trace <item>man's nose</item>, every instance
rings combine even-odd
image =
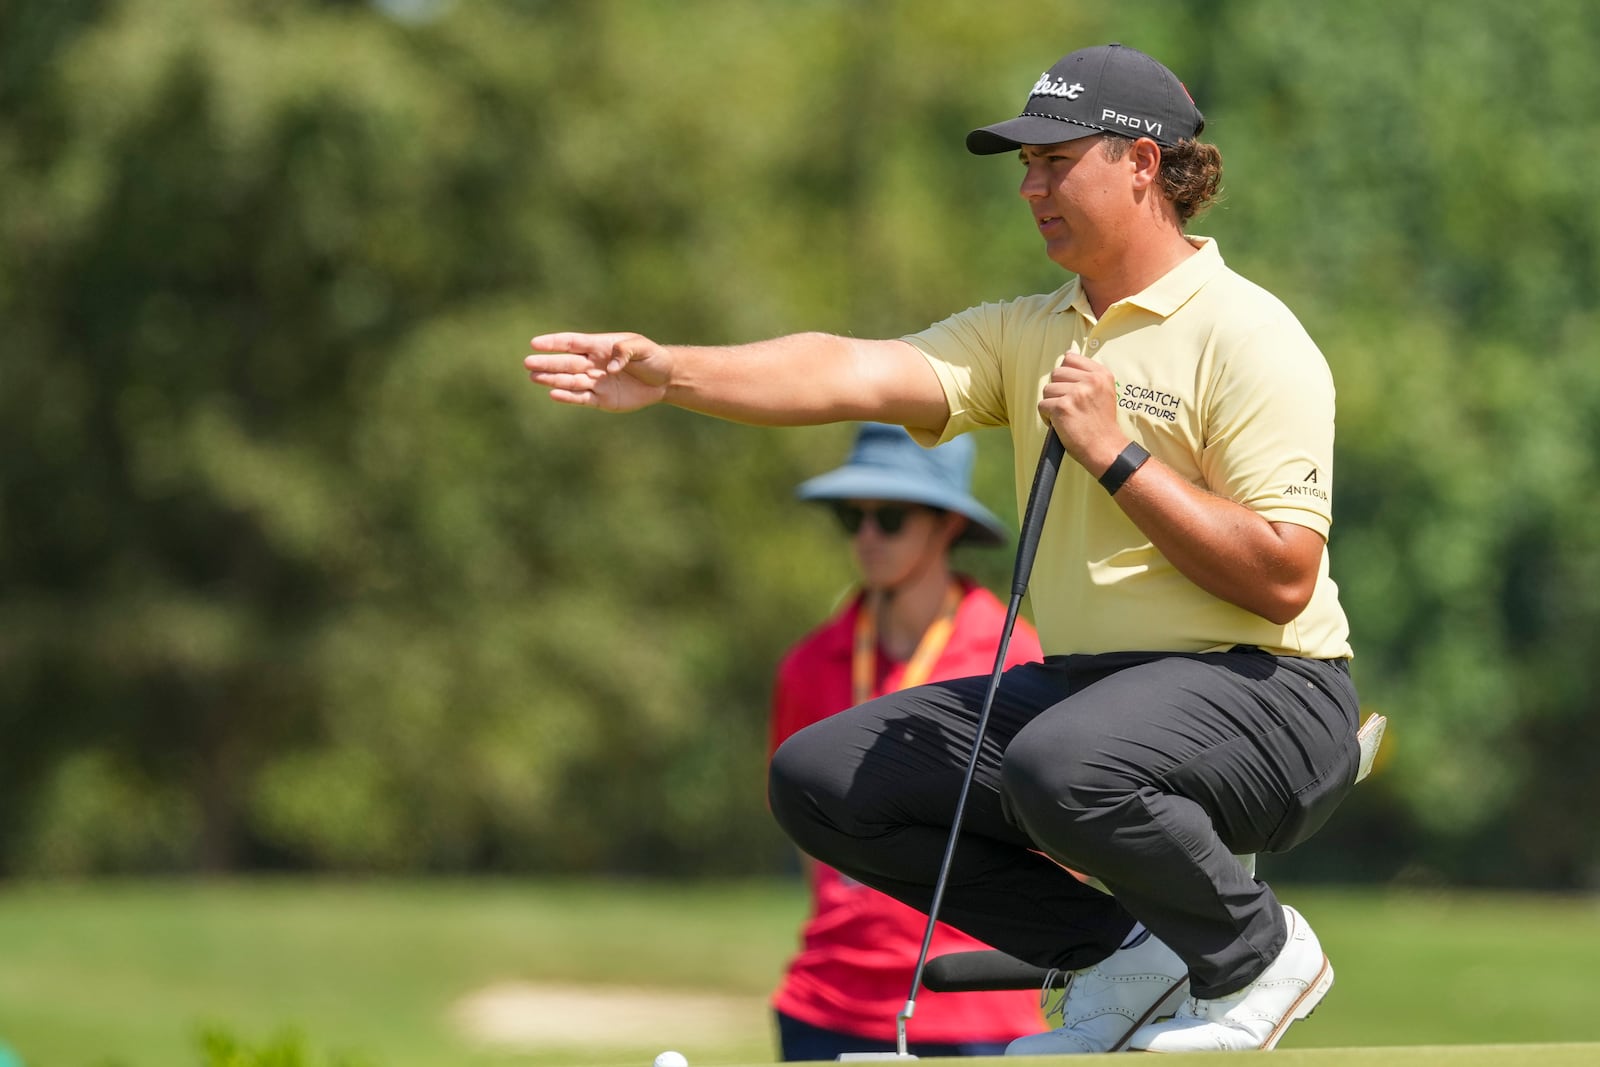
[[[1023,177],[1019,185],[1019,194],[1026,200],[1035,200],[1044,196],[1048,192],[1048,187],[1043,175],[1039,169],[1030,166],[1025,169]]]

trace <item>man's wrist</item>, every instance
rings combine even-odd
[[[1098,481],[1108,494],[1115,495],[1127,480],[1135,472],[1150,458],[1149,452],[1136,442],[1130,441],[1100,476]]]

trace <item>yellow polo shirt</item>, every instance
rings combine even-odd
[[[1191,237],[1199,251],[1144,290],[1109,307],[1097,321],[1076,279],[1055,292],[973,307],[904,339],[922,351],[941,380],[951,413],[941,436],[915,433],[928,446],[979,427],[1010,426],[1019,510],[1026,500],[1047,429],[1036,408],[1049,374],[1072,344],[1115,374],[1119,423],[1128,436],[1190,482],[1251,509],[1270,521],[1295,523],[1327,536],[1331,522],[1335,390],[1325,359],[1292,313],[1274,296],[1226,267],[1214,241]],[[1349,658],[1348,626],[1329,573],[1326,545],[1311,601],[1298,618],[1281,626],[1202,591],[1163,557],[1089,473],[1069,457],[1063,461],[1045,523],[1028,595],[1045,654],[1123,651],[1215,651],[1246,643],[1276,654],[1322,658]]]

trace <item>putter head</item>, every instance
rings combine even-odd
[[[1355,782],[1359,782],[1371,774],[1386,729],[1387,721],[1383,715],[1373,712],[1362,724],[1358,730],[1357,738],[1360,754]]]
[[[858,1052],[854,1053],[841,1053],[836,1062],[884,1061],[901,1060],[915,1060],[919,1057],[912,1054],[895,1052]]]

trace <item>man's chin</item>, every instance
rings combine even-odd
[[[1068,272],[1079,273],[1076,258],[1071,247],[1064,241],[1047,241],[1045,247],[1046,255],[1053,262]]]

